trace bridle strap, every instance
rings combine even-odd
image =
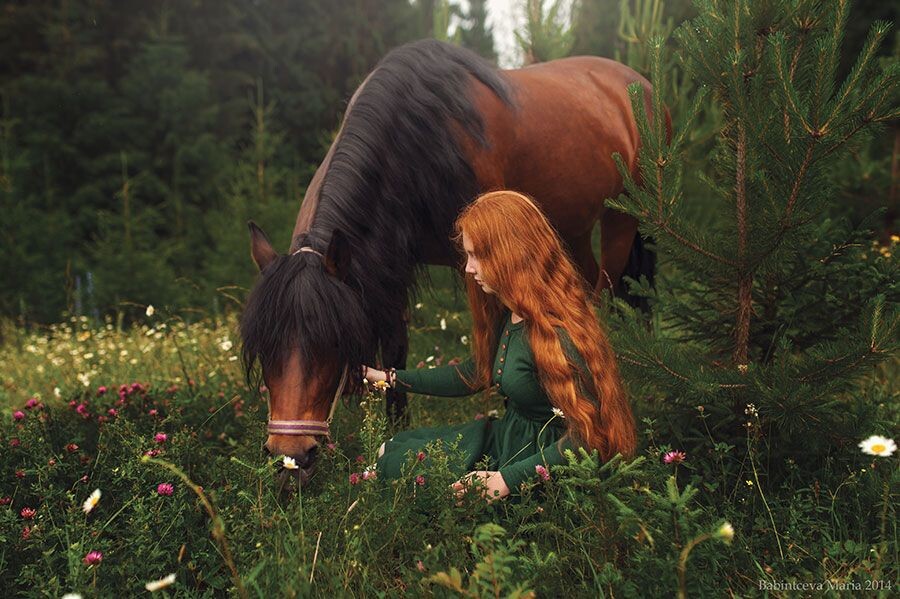
[[[324,259],[326,257],[322,253],[316,250],[309,246],[303,246],[292,253],[291,255],[295,255],[301,252],[306,252],[316,254]]]
[[[328,416],[325,421],[305,420],[268,420],[268,434],[298,436],[330,436],[329,426],[333,418],[336,407],[346,385],[349,373],[349,366],[345,365],[341,378],[330,407]],[[271,395],[269,395],[268,402],[269,415],[271,416]]]

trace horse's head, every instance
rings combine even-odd
[[[248,381],[255,388],[260,380],[254,376],[256,361],[260,363],[262,379],[269,390],[269,428],[264,450],[273,455],[283,455],[293,459],[298,468],[283,468],[279,476],[282,486],[294,475],[304,484],[312,473],[318,445],[327,433],[327,423],[334,402],[339,401],[342,377],[350,387],[359,383],[358,373],[371,328],[364,314],[360,297],[347,283],[350,266],[350,248],[347,238],[339,231],[334,232],[326,248],[311,247],[318,241],[308,238],[300,240],[302,249],[288,255],[279,255],[272,247],[262,230],[250,222],[251,255],[262,273],[250,295],[241,318],[242,353]]]

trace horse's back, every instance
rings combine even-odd
[[[650,84],[641,75],[621,63],[599,57],[579,56],[542,63],[503,73],[514,89],[515,107],[506,106],[476,83],[473,90],[486,118],[490,148],[480,150],[470,147],[478,154],[473,162],[482,188],[505,187],[521,190],[536,198],[564,237],[585,234],[602,213],[604,198],[617,196],[623,189],[622,179],[612,158],[613,153],[621,154],[627,165],[634,165],[639,139],[627,88],[630,83],[638,82],[649,92]]]

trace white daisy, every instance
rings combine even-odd
[[[292,457],[284,456],[282,464],[283,468],[290,470],[297,469],[298,467],[297,463],[296,463],[295,459],[291,458]]]
[[[155,312],[155,307],[154,309],[153,305],[148,305],[146,309],[146,316],[148,317],[152,317]]]
[[[894,440],[877,435],[873,435],[858,444],[862,451],[867,454],[882,457],[888,457],[897,449]]]
[[[172,573],[165,577],[158,580],[147,582],[145,585],[146,590],[153,592],[171,586],[176,580],[176,574]]]
[[[99,489],[95,489],[91,494],[84,502],[82,508],[85,514],[89,514],[96,506],[98,504],[101,497],[101,492]]]
[[[562,410],[556,407],[552,407],[552,413],[557,417],[561,418],[565,418],[565,416]]]

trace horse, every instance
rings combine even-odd
[[[461,253],[451,239],[453,223],[463,207],[481,192],[506,188],[533,196],[556,229],[586,281],[593,289],[617,288],[623,275],[653,274],[633,217],[604,208],[604,200],[622,193],[625,185],[612,157],[617,151],[633,176],[637,176],[638,131],[626,87],[636,82],[643,86],[646,111],[650,114],[650,83],[624,64],[598,57],[570,57],[513,70],[500,70],[469,50],[436,40],[422,40],[398,47],[385,56],[352,95],[334,141],[310,182],[298,212],[289,251],[279,255],[260,228],[249,222],[251,255],[261,272],[241,315],[242,356],[249,385],[265,384],[269,392],[269,422],[264,451],[292,458],[297,467],[279,474],[283,482],[292,474],[304,485],[313,472],[318,443],[326,435],[334,407],[345,389],[359,384],[361,364],[374,364],[379,353],[384,367],[405,368],[408,350],[407,309],[425,265],[443,265],[461,269]],[[389,391],[387,406],[393,418],[404,412],[406,395]],[[601,225],[601,265],[597,263],[590,243],[596,221]]]

